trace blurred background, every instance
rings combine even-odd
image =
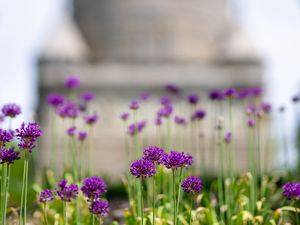
[[[97,168],[103,172],[117,175],[127,167],[120,162],[124,159],[123,142],[124,131],[118,115],[127,108],[128,102],[141,92],[146,91],[159,95],[163,84],[173,82],[188,92],[196,92],[206,96],[207,91],[216,88],[262,86],[264,90],[264,100],[272,103],[274,111],[278,111],[279,107],[286,106],[286,116],[284,124],[288,140],[290,166],[294,166],[296,157],[295,136],[297,127],[295,111],[292,107],[292,96],[299,94],[300,76],[299,70],[300,46],[300,2],[296,0],[166,0],[76,0],[72,1],[62,0],[0,0],[0,63],[1,73],[0,104],[15,102],[21,105],[24,114],[13,124],[16,128],[22,120],[31,120],[36,116],[36,112],[45,132],[41,146],[42,150],[39,154],[41,165],[47,165],[51,154],[50,139],[46,139],[52,122],[45,98],[52,91],[63,93],[63,81],[70,74],[78,75],[82,82],[82,90],[91,90],[97,94],[97,99],[92,107],[100,113],[101,121],[97,127],[96,148],[101,153],[95,162]],[[280,140],[277,130],[278,117],[275,112],[273,118],[274,138]],[[279,152],[276,165],[281,166],[283,153]],[[110,169],[113,162],[114,170]]]

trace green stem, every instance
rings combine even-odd
[[[46,201],[43,205],[44,211],[43,209],[44,213],[44,221],[45,225],[48,225],[48,221],[47,214]]]
[[[154,175],[152,179],[153,183],[152,184],[152,193],[153,191],[152,196],[153,194],[152,198],[153,197],[152,201],[153,205],[153,219],[152,217],[153,221],[153,225],[155,225],[155,211],[156,213],[155,208],[156,208],[155,204],[156,206],[155,201],[155,196],[156,198],[155,193],[156,195],[155,190],[155,180],[156,176]]]
[[[141,176],[141,188],[140,186],[141,194],[141,213],[142,225],[144,224],[144,210],[143,195],[143,179]]]
[[[63,224],[66,225],[67,225],[67,218],[66,209],[67,205],[66,201],[63,201]]]
[[[189,225],[192,225],[192,212],[194,200],[194,196],[192,196],[190,200],[190,214],[189,221]]]
[[[5,225],[6,223],[6,214],[8,198],[9,187],[10,177],[10,165],[8,164],[6,165],[7,169],[7,173],[6,176],[4,180],[5,181],[4,196],[3,213],[3,217],[2,224]]]
[[[20,209],[19,224],[20,225],[22,224],[23,216],[23,212],[24,196],[25,184],[26,168],[26,160],[24,161],[23,170],[23,178],[22,185],[21,200]]]
[[[175,171],[176,170],[172,169],[172,179],[173,183],[172,181],[173,187],[173,202],[174,206],[173,204],[174,208],[173,215],[174,225],[176,225],[176,205],[177,207],[176,202],[176,189],[175,185],[176,187],[175,178]]]
[[[29,158],[25,159],[26,164],[25,179],[24,200],[24,210],[23,219],[24,217],[23,221],[23,225],[26,225],[27,204],[27,200],[28,186],[28,171],[29,163],[28,159]],[[28,154],[27,151],[26,153]]]
[[[1,185],[1,191],[2,189],[1,198],[1,206],[2,220],[1,220],[3,225],[5,224],[6,213],[5,202],[7,193],[6,186],[6,181],[7,177],[6,179],[7,173],[7,164],[3,164],[2,170]]]
[[[299,225],[299,221],[298,214],[297,203],[296,205],[297,201],[294,201],[293,205],[294,205],[295,210],[296,224],[297,225]]]

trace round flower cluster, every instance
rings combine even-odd
[[[179,125],[186,125],[186,120],[184,118],[179,116],[175,116],[174,118],[174,122]]]
[[[22,123],[20,129],[16,129],[16,136],[20,141],[21,142],[17,145],[23,150],[31,152],[34,147],[38,137],[39,137],[42,135],[42,131],[40,130],[40,126],[36,123],[27,123],[29,124]]]
[[[64,103],[65,100],[63,96],[57,93],[50,93],[47,97],[47,103],[52,106],[56,108]]]
[[[166,106],[165,104],[162,108],[161,107],[157,113],[157,116],[162,117],[168,118],[172,113],[173,112],[173,108],[172,105],[168,104]]]
[[[188,103],[190,103],[192,105],[196,105],[199,101],[199,96],[196,94],[190,94],[192,95],[188,95],[187,98]]]
[[[91,115],[88,115],[84,116],[84,119],[85,123],[91,126],[95,124],[98,120],[98,115],[95,113]]]
[[[289,200],[294,199],[298,199],[296,200],[300,199],[300,182],[294,182],[296,183],[289,182],[285,184],[284,184],[282,188],[283,190],[283,196],[287,198]]]
[[[10,142],[13,138],[13,132],[5,130],[0,128],[0,147],[4,147],[6,143]]]
[[[187,193],[199,193],[201,192],[203,187],[202,180],[199,178],[195,176],[188,176],[181,184],[181,189]]]
[[[138,101],[136,100],[132,100],[130,104],[129,103],[129,107],[131,110],[135,110],[139,109],[140,106]]]
[[[0,161],[1,159],[0,163],[3,164],[7,163],[8,164],[12,164],[17,160],[21,158],[19,156],[20,152],[14,151],[14,148],[7,149],[3,148],[0,148]]]
[[[70,184],[68,185],[66,180],[64,179],[58,183],[58,189],[56,191],[57,195],[59,196],[61,200],[69,202],[73,199],[76,199],[78,195],[79,191],[78,186],[75,184]]]
[[[147,124],[148,123],[144,120],[137,123],[138,124],[133,123],[128,126],[128,134],[131,136],[133,136],[142,132],[146,126]]]
[[[59,105],[56,109],[57,114],[62,118],[70,118],[74,119],[78,117],[79,113],[79,106],[75,103],[71,101],[65,101],[63,104]]]
[[[93,92],[89,91],[85,91],[81,93],[80,96],[81,100],[86,103],[90,102],[95,99],[95,94]]]
[[[141,178],[150,177],[156,174],[156,170],[154,162],[151,161],[146,159],[140,159],[133,162],[132,163],[130,167],[130,171],[132,175],[138,178],[141,177]]]
[[[165,90],[171,94],[177,95],[180,94],[181,90],[181,88],[175,84],[171,83],[167,84],[166,84],[164,88],[165,88]]]
[[[109,213],[109,205],[108,201],[100,199],[97,200],[91,203],[90,207],[89,209],[91,214],[98,216],[104,217],[108,215]]]
[[[192,120],[201,120],[205,118],[206,114],[207,113],[203,110],[201,109],[197,109],[199,110],[194,111],[191,117]]]
[[[127,112],[125,112],[121,114],[120,117],[123,121],[127,121],[128,117],[129,119],[130,114]]]
[[[149,160],[155,163],[160,164],[162,163],[162,159],[164,158],[165,154],[166,154],[164,150],[158,147],[154,146],[150,146],[145,149],[144,148],[143,155],[144,153],[143,159]]]
[[[12,103],[8,103],[10,104],[5,104],[2,108],[2,112],[4,116],[8,117],[13,118],[20,114],[21,114],[21,110],[20,106],[17,106],[19,105]]]
[[[65,80],[64,85],[67,89],[72,90],[78,89],[80,86],[80,81],[76,76],[72,75],[68,76]]]
[[[50,189],[46,189],[42,191],[41,191],[39,195],[39,199],[38,197],[39,202],[44,203],[51,201],[54,199],[54,195],[53,191],[49,190]]]
[[[162,160],[163,163],[166,168],[175,170],[179,168],[186,167],[190,166],[193,162],[193,160],[192,156],[183,152],[178,152],[173,150],[168,154],[164,155],[163,159]]]
[[[81,190],[85,197],[86,196],[90,201],[94,201],[96,199],[100,198],[100,196],[104,194],[107,190],[107,186],[106,183],[100,178],[95,176],[93,177],[85,178],[82,183],[82,185]]]

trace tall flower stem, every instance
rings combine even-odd
[[[189,221],[189,225],[192,225],[192,211],[194,203],[194,196],[192,196],[190,200],[190,210]]]
[[[224,194],[223,185],[224,177],[223,179],[224,168],[223,159],[224,161],[222,145],[221,134],[221,130],[219,127],[217,131],[218,133],[218,139],[219,157],[219,163],[218,186],[218,193],[219,203],[220,213],[222,221],[225,221],[224,214],[222,211],[222,207],[224,203]]]
[[[5,174],[3,182],[5,182],[4,191],[3,209],[3,213],[2,224],[6,225],[6,214],[8,198],[9,185],[10,179],[10,165],[8,164],[5,165],[6,169],[4,170],[6,170],[6,174]]]
[[[181,189],[180,187],[182,179],[183,173],[183,168],[181,167],[179,171],[179,179],[180,179],[178,183],[177,199],[176,202],[176,216],[179,210],[179,206],[181,195]],[[177,222],[177,216],[176,218],[176,224]]]
[[[141,195],[141,215],[142,225],[144,224],[144,209],[143,194],[143,179],[141,176],[141,185],[140,183],[141,187],[140,185]]]
[[[29,158],[29,154],[26,150],[25,155],[25,157],[23,171],[23,177],[22,188],[21,201],[20,214],[19,225],[24,224],[22,225],[26,225],[26,220],[27,202],[27,194],[28,176],[28,172]]]
[[[43,208],[44,214],[43,212],[44,216],[44,221],[45,225],[48,225],[47,211],[46,202],[43,203]]]
[[[92,225],[95,225],[95,215],[92,215]]]
[[[66,225],[67,225],[67,216],[66,212],[67,202],[65,201],[63,201],[63,224]]]
[[[1,185],[1,214],[2,218],[1,219],[3,225],[4,223],[5,218],[4,220],[5,216],[6,217],[5,209],[3,208],[5,208],[4,204],[5,206],[6,190],[6,183],[7,169],[7,165],[5,164],[3,164],[2,168]]]
[[[153,219],[153,225],[155,225],[155,221],[156,205],[155,203],[156,199],[156,193],[155,189],[156,181],[155,183],[156,176],[154,175],[152,179],[152,193],[153,191],[152,196],[153,194],[152,198],[153,197],[152,201],[153,207],[153,216],[152,221]]]
[[[174,203],[173,207],[174,207],[173,213],[173,217],[174,225],[176,225],[176,216],[177,218],[176,213],[176,206],[177,208],[176,199],[176,188],[175,175],[175,171],[176,170],[172,169],[172,179],[173,183],[172,181],[173,185],[173,205]]]
[[[299,222],[298,213],[298,209],[296,203],[298,202],[296,200],[291,204],[294,206],[295,210],[296,224],[296,225],[300,225]]]

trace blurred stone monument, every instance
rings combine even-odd
[[[74,16],[66,15],[50,38],[41,56],[39,67],[40,75],[40,106],[41,120],[46,132],[50,126],[49,111],[46,106],[45,99],[47,94],[52,91],[63,92],[62,84],[65,77],[71,74],[76,74],[83,82],[83,89],[94,91],[98,96],[93,107],[98,110],[101,118],[100,122],[97,126],[96,139],[97,156],[94,160],[98,170],[116,176],[126,169],[124,145],[124,130],[118,117],[121,111],[126,110],[129,100],[137,96],[140,91],[145,90],[158,93],[163,84],[170,82],[179,84],[184,90],[202,93],[211,88],[254,86],[261,85],[261,62],[244,31],[231,19],[229,6],[227,0],[150,0],[74,0]],[[48,159],[51,152],[49,139],[43,138],[42,148],[44,153],[42,162],[48,163]]]

